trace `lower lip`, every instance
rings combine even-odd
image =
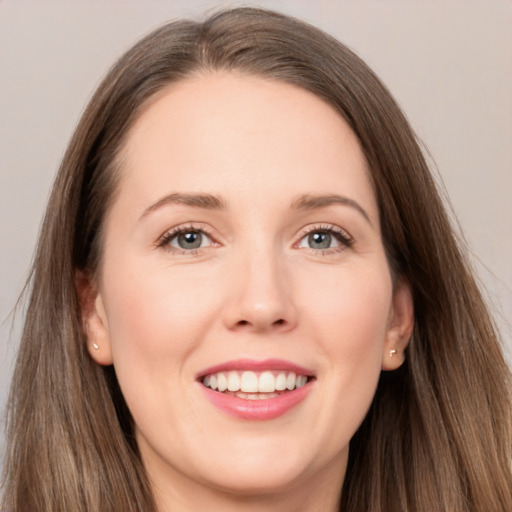
[[[245,399],[215,391],[199,383],[210,402],[220,410],[241,419],[248,420],[257,420],[261,421],[273,419],[283,415],[304,400],[312,388],[313,381],[301,387],[292,391],[286,392],[274,398],[259,400],[253,400]]]

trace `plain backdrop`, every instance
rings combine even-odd
[[[275,9],[309,21],[346,43],[370,64],[392,91],[435,161],[437,180],[446,191],[472,255],[480,279],[503,335],[510,361],[512,350],[512,215],[512,8],[511,0],[449,1],[324,1],[303,0],[261,1],[243,4]],[[43,211],[55,173],[77,119],[94,89],[115,59],[141,36],[170,19],[199,16],[223,6],[242,5],[236,2],[188,0],[160,1],[96,1],[0,0],[0,375],[0,406],[3,410],[19,338],[23,309],[14,318],[11,313],[27,276]]]

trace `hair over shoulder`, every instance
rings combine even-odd
[[[201,22],[179,21],[164,25],[140,41],[115,64],[97,90],[79,122],[61,164],[43,222],[30,279],[28,308],[8,405],[7,449],[2,507],[10,512],[116,512],[157,511],[134,438],[132,419],[120,391],[113,368],[96,365],[87,352],[75,282],[77,270],[94,273],[101,261],[103,219],[116,194],[120,164],[120,152],[130,127],[156,94],[171,84],[201,71],[229,70],[293,84],[320,97],[339,113],[357,136],[367,161],[379,207],[382,237],[394,279],[406,279],[412,286],[416,324],[403,367],[396,371],[382,373],[371,409],[351,442],[341,506],[342,512],[415,512],[419,511],[494,512],[512,511],[512,440],[511,379],[495,328],[464,253],[455,236],[415,134],[389,92],[366,64],[344,45],[310,25],[277,13],[258,9],[242,8],[219,12]]]

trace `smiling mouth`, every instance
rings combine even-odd
[[[296,373],[292,371],[266,371],[260,372],[231,370],[227,372],[219,372],[206,375],[200,381],[204,386],[220,393],[231,395],[246,400],[262,400],[275,398],[281,395],[302,387],[308,383],[312,378],[306,375]]]

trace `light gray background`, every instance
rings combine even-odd
[[[436,163],[472,254],[480,277],[505,339],[509,360],[512,348],[512,252],[512,4],[511,0],[415,1],[263,1],[250,4],[276,9],[304,19],[329,32],[350,46],[374,68],[401,104],[418,134],[428,147]],[[118,56],[140,37],[167,20],[185,16],[192,17],[218,6],[235,6],[235,2],[209,1],[94,1],[0,0],[0,408],[4,405],[18,341],[21,313],[13,324],[10,314],[26,278],[41,218],[52,180],[71,133],[87,100],[103,75]]]

